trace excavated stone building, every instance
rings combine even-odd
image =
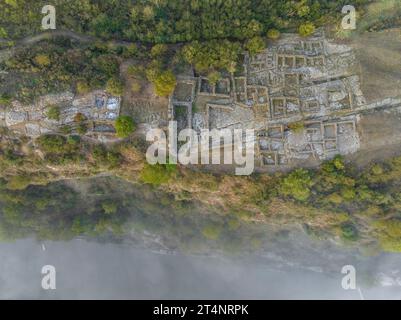
[[[111,96],[102,90],[98,90],[81,96],[75,96],[69,92],[61,94],[44,96],[34,103],[30,105],[23,105],[15,100],[10,107],[0,112],[0,124],[17,133],[23,135],[30,137],[35,137],[49,133],[59,133],[63,127],[68,127],[72,134],[80,124],[84,124],[86,128],[85,136],[93,138],[103,142],[116,140],[115,135],[114,122],[120,113],[120,98]],[[50,119],[48,115],[48,110],[53,106],[57,107],[59,111],[59,120]],[[81,120],[78,124],[77,120],[77,114]]]
[[[350,47],[329,42],[321,31],[311,37],[303,38],[293,34],[284,34],[280,40],[270,43],[266,50],[252,57],[245,53],[243,60],[242,72],[235,74],[226,74],[215,84],[211,84],[206,77],[183,77],[179,79],[176,89],[172,97],[169,109],[170,120],[177,120],[179,129],[189,127],[199,131],[203,129],[257,129],[257,161],[260,166],[285,165],[293,161],[309,159],[324,160],[332,157],[337,154],[347,154],[357,151],[359,147],[359,137],[357,128],[358,116],[355,111],[366,103],[360,88],[357,62]]]

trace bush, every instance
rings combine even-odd
[[[384,172],[384,171],[383,167],[379,164],[374,164],[371,168],[371,173],[376,176],[379,176],[383,174]]]
[[[299,35],[303,37],[306,37],[311,35],[315,32],[315,28],[314,24],[310,22],[306,22],[306,23],[300,25],[298,31],[299,31]]]
[[[42,54],[38,54],[34,59],[35,63],[39,66],[42,67],[49,66],[51,63],[49,56]]]
[[[110,201],[102,203],[102,208],[105,214],[115,214],[117,211],[118,207],[116,203]]]
[[[123,94],[124,88],[123,84],[121,80],[117,78],[112,78],[107,81],[106,88],[107,93],[108,93],[114,96],[120,96]]]
[[[131,89],[133,93],[138,93],[140,92],[142,88],[141,84],[138,80],[134,79],[131,86]]]
[[[166,53],[168,49],[167,45],[163,44],[157,44],[153,46],[151,50],[151,55],[154,59],[155,58],[162,56]]]
[[[77,127],[76,129],[78,134],[83,135],[87,133],[88,129],[87,125],[83,123],[80,123]]]
[[[252,56],[261,52],[266,48],[265,42],[264,42],[263,38],[262,38],[258,36],[248,40],[245,46],[251,56]]]
[[[215,224],[209,224],[202,229],[202,233],[204,236],[206,238],[210,240],[217,240],[220,236],[222,229],[221,227]]]
[[[280,38],[281,34],[279,33],[281,32],[276,29],[270,29],[267,33],[267,37],[272,40],[276,40]]]
[[[288,127],[291,130],[296,133],[298,133],[303,132],[303,131],[305,127],[304,122],[300,121],[296,122],[294,122],[289,124]]]
[[[68,136],[67,141],[68,144],[76,146],[80,144],[81,140],[81,138],[77,135],[70,135],[72,136]]]
[[[106,150],[103,146],[99,145],[98,145],[94,147],[92,154],[95,161],[101,165],[105,165],[109,166],[109,169],[114,168],[120,164],[121,162],[121,156],[118,152],[110,151]]]
[[[140,177],[143,182],[146,183],[151,184],[156,186],[167,183],[174,175],[176,171],[176,167],[175,165],[167,164],[166,165],[160,164],[151,165],[149,164],[145,164],[144,168],[142,169]]]
[[[390,219],[386,220],[383,220],[375,222],[374,226],[378,232],[378,236],[380,245],[385,251],[394,252],[401,252],[401,221],[396,219]]]
[[[210,84],[214,85],[218,82],[217,81],[221,79],[221,75],[220,73],[216,71],[213,71],[208,74],[208,79]]]
[[[135,127],[133,120],[131,117],[122,115],[117,118],[115,122],[115,127],[117,136],[121,138],[125,138],[127,137],[134,131]]]
[[[77,113],[74,117],[74,122],[79,123],[81,123],[85,121],[86,119],[85,115],[81,113]]]
[[[42,150],[49,153],[60,153],[64,151],[64,147],[66,143],[66,139],[62,136],[58,135],[42,135],[44,136],[40,136],[37,140],[37,142]]]
[[[341,194],[343,198],[347,201],[349,201],[354,200],[356,196],[356,192],[354,188],[346,186],[341,189]]]
[[[8,106],[11,103],[12,97],[7,94],[0,94],[0,105],[4,105]]]
[[[76,92],[79,94],[85,94],[89,92],[90,91],[90,87],[87,82],[83,81],[78,81],[76,85]]]
[[[7,31],[2,27],[0,27],[0,38],[7,38],[8,36]]]
[[[29,177],[20,175],[18,176],[13,176],[9,179],[6,187],[10,190],[23,190],[27,188],[31,181]]]
[[[341,235],[343,239],[350,241],[356,241],[358,238],[358,233],[356,228],[353,224],[349,223],[345,223],[341,225]]]
[[[145,70],[143,65],[132,65],[128,67],[127,72],[131,77],[134,77],[140,79],[144,79],[146,74],[145,75]]]
[[[280,186],[280,190],[283,195],[292,197],[297,200],[304,202],[309,198],[311,193],[310,188],[313,183],[309,171],[302,169],[297,169],[284,178]]]
[[[58,121],[60,120],[60,110],[58,106],[50,106],[46,114],[48,119]]]

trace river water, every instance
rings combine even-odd
[[[5,299],[221,299],[367,299],[401,299],[401,288],[394,283],[390,286],[386,286],[382,283],[358,290],[344,290],[341,286],[342,273],[330,274],[299,268],[286,268],[282,270],[272,266],[268,259],[254,258],[243,259],[239,258],[205,257],[182,255],[160,254],[122,244],[108,244],[75,240],[64,242],[39,242],[30,238],[0,245],[0,298]],[[56,290],[44,290],[41,285],[42,277],[41,269],[45,265],[53,265],[56,270]],[[387,267],[401,262],[399,257],[387,257],[382,266],[393,276],[393,280],[397,278],[397,270]]]

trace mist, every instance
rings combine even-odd
[[[341,265],[338,266],[339,274],[331,274],[298,268],[276,269],[268,259],[246,258],[203,257],[186,255],[171,255],[161,254],[120,244],[106,244],[76,240],[65,242],[50,242],[40,243],[34,240],[27,239],[9,243],[0,244],[0,299],[7,299],[362,299],[401,299],[401,287],[396,285],[386,287],[379,284],[361,290],[362,297],[358,290],[344,290],[341,286]],[[44,265],[53,265],[56,269],[56,290],[44,290],[41,286],[42,275],[41,270]],[[381,260],[381,265],[375,265],[377,272],[382,267],[396,275],[398,271],[391,268],[395,265],[401,265],[399,256],[389,256]]]

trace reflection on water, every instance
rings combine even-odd
[[[135,186],[113,178],[97,179],[54,183],[44,187],[30,187],[24,191],[10,191],[3,188],[0,193],[0,200],[3,213],[0,220],[0,235],[3,241],[0,245],[0,298],[198,298],[219,299],[252,298],[256,299],[279,298],[340,298],[353,299],[368,298],[401,298],[401,255],[382,254],[370,257],[362,256],[354,249],[340,247],[330,242],[312,240],[299,229],[278,230],[272,227],[251,223],[246,223],[229,214],[222,214],[186,201],[177,201],[170,195],[162,194],[145,186]],[[55,265],[57,272],[57,290],[47,292],[41,288],[41,268],[46,264]],[[357,285],[361,290],[343,290],[341,286],[341,267],[350,264],[356,267],[357,275]]]

